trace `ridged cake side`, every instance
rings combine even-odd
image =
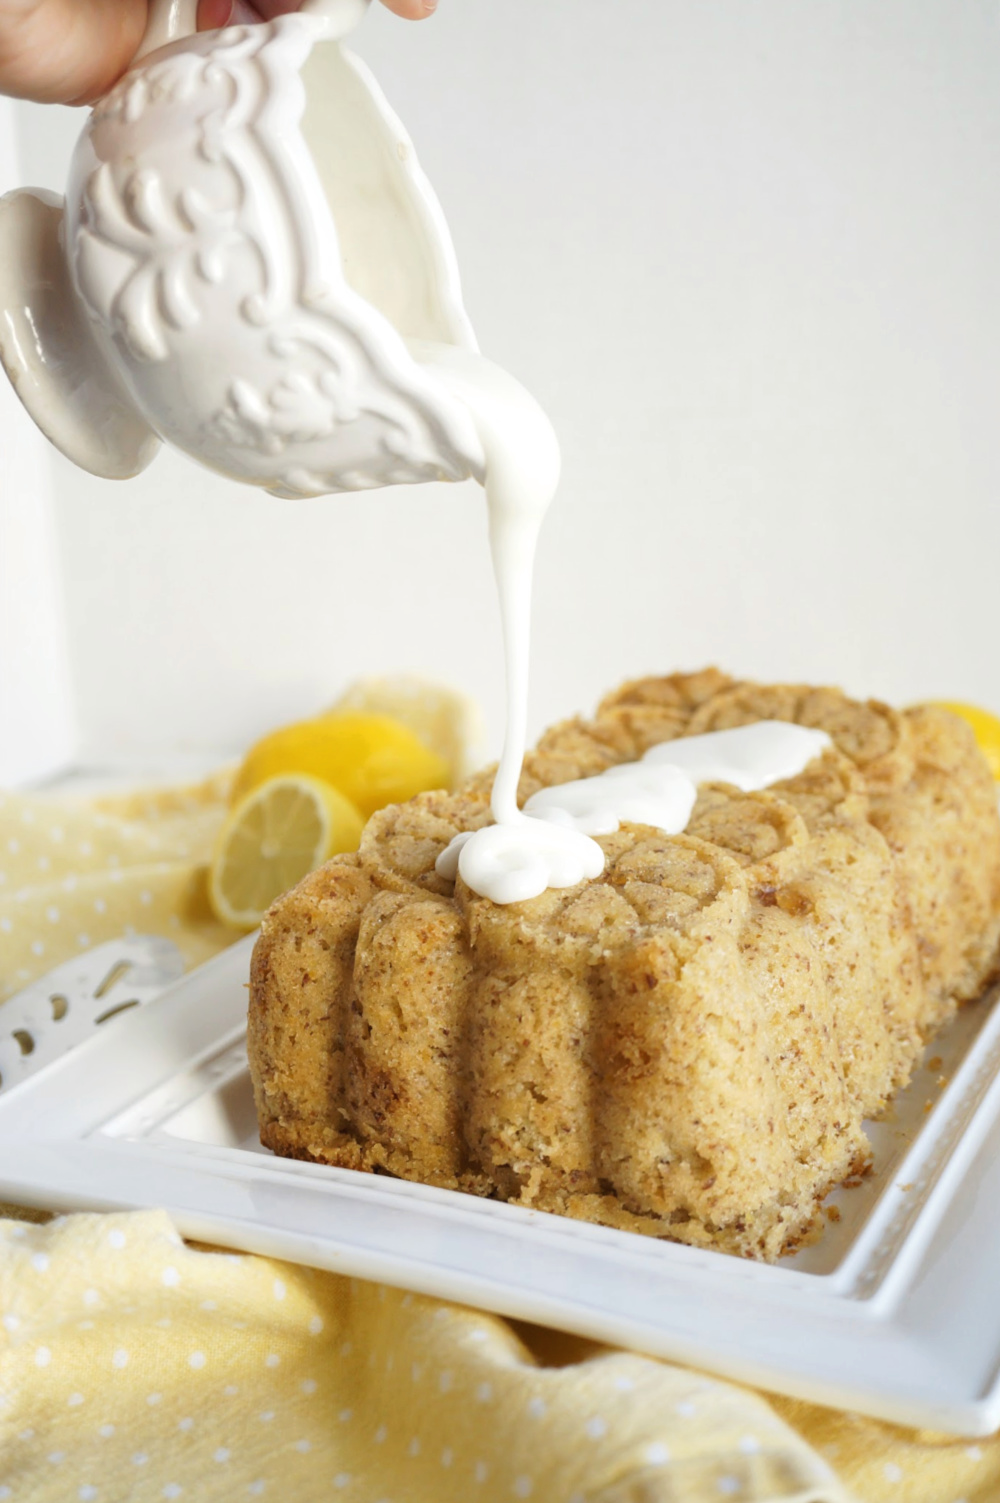
[[[635,824],[601,840],[607,863],[601,879],[503,908],[437,875],[433,862],[454,834],[488,822],[489,772],[454,794],[430,793],[374,816],[356,856],[337,858],[277,902],[266,917],[252,965],[249,1048],[262,1141],[278,1153],[393,1174],[752,1256],[774,1258],[807,1235],[822,1195],[865,1169],[870,1151],[861,1126],[905,1083],[928,1036],[993,975],[1000,932],[1000,829],[993,781],[965,723],[930,706],[901,713],[827,689],[744,684],[713,671],[629,683],[603,702],[595,719],[553,727],[526,760],[520,793],[598,772],[671,738],[773,717],[827,729],[837,747],[768,793],[744,794],[724,784],[702,788],[687,833],[675,837]]]

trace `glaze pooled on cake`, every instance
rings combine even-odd
[[[654,746],[638,761],[616,765],[602,773],[540,790],[528,799],[519,820],[456,836],[436,861],[436,871],[452,882],[460,874],[471,890],[502,904],[534,898],[549,888],[565,887],[602,874],[604,853],[593,839],[589,855],[582,847],[579,856],[556,839],[539,860],[545,837],[534,828],[526,840],[523,826],[533,819],[585,836],[614,834],[624,822],[650,825],[672,835],[684,831],[696,801],[698,784],[718,781],[730,783],[746,792],[761,790],[804,771],[811,760],[832,744],[825,732],[776,721],[765,721]]]

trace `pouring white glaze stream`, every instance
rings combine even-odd
[[[532,577],[539,528],[557,487],[560,468],[559,446],[550,422],[534,398],[514,378],[473,351],[411,343],[411,352],[471,412],[485,456],[483,481],[487,503],[490,544],[499,602],[505,661],[507,715],[503,749],[490,800],[495,824],[454,841],[438,865],[453,878],[459,871],[472,888],[500,903],[525,900],[552,886],[563,887],[600,874],[604,858],[599,845],[579,832],[530,818],[517,807],[517,791],[526,743]]]

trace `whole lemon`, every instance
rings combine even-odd
[[[934,701],[941,708],[946,709],[966,720],[972,729],[979,747],[986,759],[994,778],[1000,781],[1000,717],[980,707],[962,702],[942,701]]]
[[[250,749],[238,771],[230,798],[234,805],[270,778],[301,773],[334,785],[366,818],[386,804],[406,801],[420,791],[450,786],[449,767],[445,760],[429,748],[406,726],[386,715],[336,710],[311,719],[290,724],[265,736]]]

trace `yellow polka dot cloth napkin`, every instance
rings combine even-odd
[[[189,964],[198,964],[238,937],[239,933],[219,924],[208,905],[206,878],[208,856],[225,815],[230,775],[223,773],[196,787],[143,793],[86,801],[0,793],[0,1001],[62,962],[102,942],[139,932],[167,935],[178,944]]]
[[[184,1245],[163,1212],[69,1217],[46,1228],[4,1227],[2,1290],[6,1343],[2,1364],[4,1497],[42,1503],[117,1500],[343,1499],[345,1503],[441,1503],[528,1499],[549,1503],[676,1499],[840,1499],[823,1465],[761,1399],[688,1372],[617,1351],[559,1368],[541,1366],[508,1324],[500,1320],[394,1290],[262,1259],[194,1250]]]
[[[1000,1498],[1000,1442],[972,1444],[761,1395],[679,1367],[333,1274],[186,1245],[164,1211],[68,1216],[46,1222],[0,1206],[0,1499],[20,1503],[229,1503],[261,1497],[289,1503],[516,1503],[726,1503],[996,1503]],[[86,803],[9,795],[0,802],[0,999],[82,949],[132,930],[170,935],[194,964],[236,937],[213,920],[204,897],[206,861],[223,813],[226,779],[193,789]]]

